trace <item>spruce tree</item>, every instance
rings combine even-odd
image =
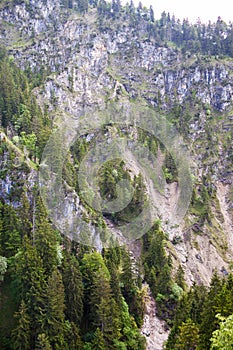
[[[79,330],[75,323],[67,321],[65,321],[64,328],[64,335],[65,341],[68,347],[68,350],[83,350],[83,346],[81,338],[79,332]]]
[[[102,333],[106,343],[108,345],[108,349],[112,348],[113,341],[119,337],[119,322],[118,318],[119,314],[115,301],[112,296],[112,293],[110,285],[110,280],[101,274],[101,270],[100,272],[96,272],[91,290],[90,303],[90,311],[92,323],[95,327],[99,327]]]
[[[15,315],[15,316],[17,320],[17,325],[15,329],[13,330],[12,335],[12,341],[14,350],[31,350],[31,332],[30,325],[31,321],[28,312],[28,311],[25,303],[23,299],[20,305],[19,310]]]
[[[1,216],[0,223],[1,227],[0,228],[0,246],[2,253],[2,255],[6,256],[7,258],[10,257],[14,256],[17,252],[19,248],[21,243],[20,226],[20,221],[17,215],[17,213],[15,209],[10,205],[1,203],[0,208],[0,218]]]
[[[217,328],[218,322],[215,316],[216,316],[216,307],[218,307],[216,301],[220,292],[222,288],[222,283],[219,277],[216,272],[213,275],[210,286],[210,289],[207,297],[203,305],[203,310],[201,315],[200,332],[200,348],[201,350],[205,350],[209,348],[210,346],[210,339],[213,331]]]
[[[197,325],[190,319],[189,318],[186,322],[182,323],[182,324],[179,328],[179,334],[175,347],[178,350],[195,350],[198,348],[199,336],[199,330]]]
[[[18,296],[25,300],[27,306],[31,321],[31,328],[33,343],[33,345],[39,333],[43,333],[43,329],[45,324],[46,300],[46,289],[47,285],[45,273],[43,266],[42,260],[38,255],[36,249],[32,245],[28,238],[25,236],[23,243],[23,247],[17,256],[14,261],[15,270],[12,276],[14,281],[14,286],[17,288]]]
[[[46,292],[47,298],[46,321],[46,326],[45,328],[47,332],[50,343],[53,348],[57,350],[63,350],[66,346],[64,338],[64,326],[65,316],[64,311],[65,307],[64,298],[65,300],[64,289],[61,274],[56,268],[52,273],[51,277],[49,277],[48,281],[47,294]]]
[[[64,259],[62,267],[62,275],[65,291],[65,302],[66,306],[65,313],[68,320],[74,323],[79,326],[83,315],[83,287],[82,276],[80,270],[79,264],[76,258],[72,256],[67,253],[67,257]]]
[[[52,348],[49,342],[49,340],[47,336],[45,335],[47,334],[41,333],[43,334],[39,334],[37,338],[35,346],[35,350],[52,350]]]
[[[46,212],[44,207],[40,198],[37,198],[36,210],[35,214],[36,218],[35,219],[35,231],[33,234],[32,240],[36,247],[37,251],[43,262],[43,265],[45,269],[46,274],[49,276],[58,263],[58,252],[57,250],[58,246],[58,242],[57,235],[48,220]]]
[[[122,293],[129,307],[130,313],[134,317],[136,322],[139,327],[142,325],[143,313],[143,306],[142,297],[136,283],[137,283],[136,271],[134,271],[131,258],[130,257],[129,252],[128,252],[124,249],[122,253],[122,271],[121,278],[120,278],[123,285],[122,288]]]
[[[107,350],[105,343],[103,334],[100,329],[101,328],[97,328],[94,334],[94,335],[91,345],[92,343],[92,349],[95,350]]]

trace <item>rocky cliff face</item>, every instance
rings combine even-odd
[[[10,51],[22,69],[30,68],[34,71],[45,68],[55,75],[57,85],[64,83],[64,87],[72,89],[75,93],[88,91],[89,95],[94,95],[93,88],[97,94],[100,89],[108,91],[113,90],[117,81],[122,85],[128,95],[133,98],[143,97],[155,107],[159,106],[166,110],[176,103],[183,103],[195,93],[196,98],[218,110],[223,111],[230,107],[232,102],[232,60],[201,59],[195,56],[186,58],[176,48],[160,47],[146,38],[146,29],[142,27],[135,29],[125,23],[106,23],[106,27],[102,28],[97,25],[97,15],[94,8],[91,13],[81,16],[76,13],[63,10],[60,6],[60,1],[44,1],[24,3],[14,6],[5,7],[0,10],[0,19],[3,24],[0,38],[3,43],[8,43]],[[54,90],[58,99],[56,87],[49,84],[45,88],[46,92]],[[100,96],[106,96],[106,92],[100,91]]]
[[[213,211],[218,210],[224,212],[224,217],[217,218],[216,229],[230,236],[232,232],[229,210],[231,206],[230,194],[232,181],[230,153],[232,148],[226,143],[231,141],[232,119],[231,114],[233,90],[233,78],[232,73],[233,63],[231,59],[218,59],[185,55],[176,48],[170,47],[160,47],[146,36],[146,30],[142,26],[136,30],[129,23],[107,22],[103,28],[98,24],[96,10],[92,9],[88,14],[80,15],[76,12],[63,9],[58,0],[21,2],[16,6],[6,5],[0,9],[0,20],[3,24],[0,35],[1,42],[6,45],[17,63],[21,68],[35,71],[46,70],[47,77],[42,85],[34,90],[40,104],[49,108],[51,118],[56,121],[60,120],[60,116],[66,114],[79,115],[86,111],[103,110],[109,101],[124,98],[129,100],[139,99],[168,115],[171,120],[175,119],[175,107],[179,106],[180,110],[187,108],[184,133],[199,169],[196,175],[199,182],[203,175],[211,174],[211,186],[217,188],[219,200],[214,205]],[[203,241],[197,244],[197,251],[186,243],[187,231],[179,233],[184,237],[183,246],[175,248],[179,254],[183,254],[182,263],[187,264],[188,257],[194,249],[196,257],[198,251],[205,255],[209,251],[207,261],[194,258],[192,269],[196,270],[194,279],[198,278],[200,268],[209,270],[200,279],[208,280],[213,267],[212,260],[214,246],[207,247],[206,238],[209,234],[203,229],[205,233],[195,239]],[[208,146],[208,138],[211,138],[212,150]],[[176,120],[176,124],[182,129],[181,122]],[[212,135],[208,134],[212,128]],[[211,260],[210,266],[206,267]],[[224,265],[222,259],[220,264]]]
[[[147,32],[143,26],[136,29],[127,22],[105,20],[105,25],[98,24],[96,9],[92,9],[86,14],[82,15],[62,8],[58,0],[37,1],[31,0],[14,6],[2,4],[0,8],[0,22],[3,24],[0,31],[0,42],[7,46],[16,63],[23,69],[38,72],[44,71],[46,75],[43,84],[33,90],[41,107],[47,107],[54,124],[58,124],[68,115],[78,116],[88,112],[94,113],[98,110],[104,110],[109,101],[120,101],[124,99],[131,101],[138,100],[158,110],[174,122],[186,141],[196,165],[195,176],[196,191],[198,195],[204,177],[206,186],[217,193],[210,203],[211,218],[200,227],[196,214],[190,211],[176,234],[170,234],[167,248],[172,254],[175,266],[181,263],[185,271],[187,283],[200,282],[208,283],[215,268],[221,273],[228,273],[233,251],[233,220],[232,194],[233,190],[232,163],[233,59],[222,59],[185,54],[176,48],[168,45],[161,47],[148,38]],[[2,193],[6,193],[12,185],[11,175],[7,175],[6,179],[1,181]],[[67,200],[67,212],[72,211],[73,199]],[[172,195],[172,186],[168,187],[168,191]]]

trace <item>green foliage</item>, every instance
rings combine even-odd
[[[101,328],[97,328],[94,334],[93,340],[91,345],[93,350],[95,349],[96,350],[107,350],[105,343],[103,334],[100,329]]]
[[[19,230],[22,238],[26,236],[31,238],[31,235],[33,227],[32,221],[33,221],[32,215],[33,216],[30,203],[27,196],[25,189],[24,190],[22,193],[20,198],[21,206],[18,211]]]
[[[41,333],[43,334],[39,334],[37,338],[35,346],[35,350],[52,350],[52,348],[50,344],[47,336],[45,335],[47,334]]]
[[[99,173],[99,179],[100,193],[102,198],[110,201],[119,197],[122,198],[121,202],[125,202],[123,198],[127,198],[127,200],[130,200],[132,194],[119,191],[117,191],[117,183],[122,180],[126,180],[131,182],[129,172],[125,169],[125,165],[124,161],[120,160],[115,160],[107,162],[100,168]],[[123,220],[128,220],[132,214],[133,209],[132,206],[132,202],[126,208],[119,212],[110,215],[106,215],[115,222]],[[135,186],[135,183],[132,185]],[[135,210],[135,205],[134,208]]]
[[[58,237],[56,231],[52,227],[48,220],[45,209],[40,198],[38,197],[35,210],[35,226],[33,231],[32,229],[32,240],[35,245],[37,252],[41,258],[43,262],[43,266],[47,274],[50,274],[53,269],[57,266],[59,261],[58,252],[57,245],[58,247]]]
[[[182,323],[182,324],[179,328],[179,334],[178,339],[177,339],[175,348],[178,350],[194,350],[198,349],[199,334],[199,330],[197,325],[190,319],[186,320],[188,321]]]
[[[116,315],[117,310],[115,302],[112,296],[112,292],[110,284],[110,275],[108,270],[101,255],[97,253],[85,254],[82,263],[82,268],[84,279],[84,295],[85,295],[87,315],[90,327],[93,328],[99,327],[103,334],[104,340],[109,349],[112,349],[113,340],[118,337],[117,314]]]
[[[220,321],[220,328],[214,331],[211,340],[211,350],[231,350],[233,347],[233,315],[231,315],[226,318],[222,317],[218,314],[217,317]]]
[[[57,350],[145,350],[145,340],[140,334],[143,317],[142,271],[126,250],[117,248],[99,253],[75,243],[67,243],[54,229],[39,197],[29,189],[22,176],[17,182],[17,194],[13,192],[0,205],[0,259],[1,309],[0,324],[1,346],[4,350],[14,349]],[[143,238],[143,265],[146,279],[157,302],[157,312],[172,325],[166,349],[232,349],[233,279],[231,275],[222,281],[214,275],[210,288],[195,285],[188,291],[184,279],[184,272],[180,265],[173,279],[171,262],[166,249],[166,238],[158,223]],[[112,2],[89,0],[61,0],[64,7],[83,14],[94,8],[98,10],[98,27],[104,30],[110,26],[116,29],[122,17],[136,31],[145,33],[146,41],[151,41],[158,46],[173,44],[178,54],[180,48],[184,55],[196,55],[198,61],[200,55],[228,55],[233,57],[233,36],[232,25],[228,26],[220,19],[211,25],[198,23],[193,25],[184,19],[183,23],[164,12],[159,20],[155,20],[153,9],[147,10],[140,4],[136,8],[132,2],[123,8],[118,0]],[[2,141],[0,155],[4,157],[9,154],[9,163],[14,164],[15,150],[23,149],[25,155],[37,163],[51,131],[51,124],[46,111],[42,113],[33,96],[32,88],[42,83],[49,72],[49,68],[41,66],[35,75],[29,68],[22,72],[7,55],[6,50],[0,48],[0,125],[9,139],[13,136],[14,151],[8,153],[6,143]],[[123,179],[129,180],[135,189],[133,198],[126,209],[109,217],[114,223],[130,221],[133,217],[139,214],[147,199],[142,175],[131,178],[124,162],[119,160],[105,164],[100,170],[100,191],[103,198],[112,200],[123,193],[117,193],[117,182]],[[90,144],[84,136],[72,146],[70,158],[65,160],[62,154],[62,139],[54,137],[50,155],[52,168],[55,172],[64,163],[63,175],[68,184],[79,190],[77,181],[73,180],[75,172]],[[211,188],[205,178],[198,191],[194,190],[190,213],[196,215],[200,224],[210,220]],[[186,134],[192,115],[178,103],[171,108],[172,118]],[[171,154],[165,151],[164,173],[167,184],[177,180],[178,174]],[[138,138],[153,154],[157,155],[159,142],[148,134],[138,130]],[[31,6],[27,0],[11,0],[3,2],[13,6],[24,2],[27,9]],[[206,133],[208,142],[213,145],[212,129],[207,127]],[[195,89],[192,91],[190,107],[198,103]],[[6,168],[0,170],[2,180],[11,169],[8,163]],[[207,119],[213,118],[211,109],[204,107]],[[161,94],[159,93],[154,102],[161,108]],[[73,77],[69,76],[69,89],[72,90]],[[216,319],[217,312],[226,317],[220,319]],[[130,53],[137,49],[135,44]]]
[[[215,272],[212,278],[211,284],[208,289],[203,286],[198,286],[194,285],[190,291],[184,293],[178,304],[173,324],[166,346],[166,350],[181,349],[190,349],[192,348],[200,350],[213,349],[225,349],[220,346],[223,339],[225,339],[224,345],[227,349],[232,347],[231,340],[231,335],[223,335],[228,328],[224,328],[224,322],[230,315],[229,325],[232,321],[231,317],[233,310],[232,294],[233,288],[233,278],[231,274],[225,279],[220,279]],[[221,314],[223,318],[216,317],[217,314]],[[223,323],[219,325],[219,320]],[[224,329],[222,334],[220,333]]]
[[[61,350],[65,348],[64,329],[65,316],[64,312],[65,308],[65,300],[64,287],[62,282],[62,278],[60,273],[56,268],[52,273],[48,280],[47,290],[46,297],[47,301],[46,314],[46,324],[45,328],[47,332],[52,348]]]
[[[171,272],[171,268],[169,265],[169,260],[165,250],[165,246],[164,244],[165,240],[165,236],[163,232],[158,228],[153,228],[151,231],[151,235],[149,239],[149,246],[145,250],[144,255],[145,267],[145,271],[146,277],[153,293],[155,297],[159,293],[165,295],[169,293],[171,285],[171,278],[170,274]],[[150,232],[145,235],[150,236]],[[146,237],[143,239],[146,240]]]
[[[115,161],[110,161],[106,163],[100,168],[99,173],[99,181],[101,197],[105,198],[109,200],[117,198],[116,185],[116,183],[124,178],[128,180],[130,180],[130,176],[129,175],[124,169],[124,167],[125,163],[121,160],[113,160]]]
[[[137,286],[137,279],[132,269],[131,259],[126,251],[120,252],[119,248],[115,248],[104,251],[104,255],[106,264],[100,254],[95,252],[89,254],[85,254],[82,260],[81,271],[82,271],[84,286],[84,312],[86,316],[85,326],[92,331],[93,339],[85,344],[85,349],[93,349],[97,337],[102,347],[108,349],[144,349],[144,338],[140,336],[138,328],[134,319],[141,325],[143,312],[142,307],[142,297]],[[119,269],[122,263],[122,273],[119,273]],[[120,288],[120,281],[122,284],[122,295]]]
[[[181,265],[180,264],[176,273],[175,280],[175,281],[179,287],[180,286],[184,291],[186,288],[186,286],[184,278],[184,271]]]
[[[116,304],[113,298],[109,280],[103,277],[102,273],[96,273],[91,293],[90,299],[92,307],[91,308],[90,313],[92,320],[93,325],[99,327],[102,331],[105,342],[109,349],[113,347],[113,343],[114,339],[119,337],[119,330],[118,311],[116,307]]]
[[[215,309],[219,302],[219,297],[218,297],[221,292],[222,288],[222,283],[217,274],[214,274],[212,278],[210,289],[208,295],[208,296],[204,302],[202,312],[201,314],[202,318],[200,324],[200,344],[201,342],[200,348],[204,350],[204,349],[208,349],[210,346],[210,340],[212,333],[217,327],[218,323],[216,317],[215,318],[216,313]]]
[[[5,257],[0,256],[0,281],[3,281],[5,273],[6,273],[7,269],[7,258]]]
[[[181,299],[179,298],[181,298],[183,294],[183,290],[178,284],[174,283],[171,288],[171,292],[170,297],[177,301]]]
[[[43,266],[43,261],[36,249],[30,242],[26,236],[23,242],[23,247],[15,257],[13,270],[12,274],[14,279],[15,284],[18,289],[19,294],[18,296],[24,300],[27,306],[27,311],[30,316],[30,330],[28,335],[32,341],[30,348],[35,345],[34,342],[40,335],[46,331],[52,346],[60,346],[61,350],[64,342],[63,339],[64,305],[64,292],[61,277],[58,271],[54,270],[48,280],[48,282],[46,281],[47,273]],[[16,329],[17,331],[20,324],[20,320]]]
[[[5,127],[9,124],[10,121],[13,121],[13,116],[20,115],[20,110],[19,106],[23,101],[23,92],[21,86],[25,85],[26,80],[22,73],[13,65],[9,61],[6,57],[0,63],[0,80],[1,86],[0,99],[1,121],[2,126]]]
[[[19,219],[17,216],[16,210],[9,205],[5,204],[0,204],[0,248],[1,254],[4,254],[8,258],[16,254],[20,246],[21,242],[20,231],[19,233],[20,227]]]
[[[171,154],[169,152],[165,152],[165,160],[163,169],[164,175],[165,178],[167,183],[170,183],[178,180],[178,174],[174,159],[173,159]]]
[[[112,290],[113,296],[118,306],[121,306],[122,294],[120,286],[120,276],[119,271],[121,260],[122,254],[120,247],[117,247],[106,250],[103,252],[106,265],[110,273],[110,285]]]
[[[30,111],[28,107],[29,106],[23,105],[25,104],[20,104],[19,116],[15,116],[15,117],[13,121],[15,129],[18,131],[24,129],[22,128],[26,128],[26,130],[30,130],[30,126],[32,118]],[[25,135],[25,132],[24,133]]]
[[[36,144],[37,138],[35,134],[33,133],[26,135],[26,132],[21,132],[20,136],[20,140],[19,141],[26,149],[29,155],[29,156],[33,156],[36,157]]]
[[[101,254],[96,252],[84,254],[81,264],[82,276],[76,258],[67,252],[62,262],[62,276],[56,268],[52,271],[45,268],[44,258],[26,236],[23,242],[23,250],[20,250],[13,261],[12,274],[16,288],[20,291],[19,297],[23,299],[22,306],[17,313],[17,324],[12,336],[12,341],[17,349],[22,349],[18,345],[23,337],[28,337],[24,343],[25,349],[35,347],[35,349],[66,349],[68,345],[71,350],[86,348],[97,349],[97,344],[105,349],[118,349],[122,348],[144,350],[144,338],[140,334],[136,324],[129,312],[128,306],[121,295],[119,287],[119,273],[118,269],[121,265],[121,253],[116,250],[105,252],[106,258],[114,260],[106,260],[114,262],[114,271],[112,264],[108,269]],[[133,312],[137,314],[135,301],[138,300],[138,308],[141,302],[136,296],[139,291],[136,285],[136,279],[133,275],[130,259],[124,269],[124,279],[131,275],[133,292],[125,289],[125,294],[128,299],[132,295],[131,306],[133,305]],[[82,345],[77,326],[85,326],[85,332],[91,331],[93,335],[91,342]],[[118,298],[112,291],[111,278],[115,275],[115,287],[119,292]],[[84,300],[83,298],[83,290],[82,277],[84,285]],[[83,311],[85,315],[83,320],[82,316]]]
[[[116,341],[115,340],[116,348],[117,349],[128,349],[133,350],[135,349],[140,350],[144,350],[145,348],[145,338],[141,336],[136,324],[133,319],[130,315],[129,310],[129,308],[126,302],[122,298],[121,310],[120,321],[121,329],[121,333],[120,340]]]
[[[83,314],[83,288],[82,277],[78,261],[71,255],[67,254],[63,262],[62,269],[62,274],[65,291],[65,299],[66,307],[65,312],[66,316],[70,321],[79,326],[81,322]]]
[[[94,274],[98,272],[101,272],[102,276],[109,280],[110,279],[110,275],[108,270],[100,253],[96,252],[85,254],[82,260],[82,262],[81,269],[84,281],[84,285],[86,290],[88,291],[91,286],[93,282]]]
[[[80,335],[79,329],[73,322],[65,321],[64,328],[64,335],[68,346],[68,350],[79,350],[83,349],[83,344]]]
[[[142,326],[143,316],[144,311],[143,306],[142,295],[140,292],[139,286],[140,282],[138,280],[136,272],[132,265],[132,261],[127,250],[124,250],[122,260],[122,273],[120,277],[122,284],[122,293],[126,301],[129,306],[130,313],[134,316],[136,322],[139,327]]]
[[[161,46],[171,44],[175,47],[181,49],[182,53],[189,57],[193,54],[196,54],[208,56],[228,56],[232,57],[233,53],[232,39],[233,35],[233,31],[231,23],[227,24],[219,17],[215,23],[204,24],[199,21],[194,24],[190,23],[186,18],[182,21],[174,16],[171,18],[170,13],[163,12],[160,19],[155,20],[154,15],[154,9],[156,12],[156,7],[148,9],[142,6],[141,1],[136,8],[132,2],[125,5],[127,6],[122,7],[119,2],[114,0],[111,4],[103,0],[97,2],[89,0],[91,5],[97,6],[99,25],[100,30],[107,25],[106,19],[110,19],[117,22],[117,20],[123,18],[128,21],[133,28],[141,28],[143,27],[147,35],[148,40],[152,40]],[[120,12],[122,16],[119,16]]]
[[[105,213],[105,217],[112,220],[115,224],[119,224],[122,221],[129,221],[140,213],[146,201],[146,191],[142,176],[141,174],[131,179],[129,172],[125,167],[125,163],[123,160],[115,159],[116,160],[106,162],[99,170],[98,174],[99,188],[101,197],[108,202],[117,199],[121,203],[129,202],[129,204],[122,210],[113,214]],[[85,138],[83,138],[75,142],[71,149],[71,153],[75,163],[75,168],[78,172],[79,165],[83,157],[88,150],[90,145]],[[122,190],[117,188],[117,183],[123,180],[126,180],[131,183],[134,190],[133,197],[130,191],[127,192],[125,188]],[[84,200],[82,203],[90,213],[91,217],[94,214],[95,219],[100,219],[99,213],[95,212],[95,214]],[[52,162],[57,153],[58,143],[56,139],[52,157]],[[94,198],[94,194],[92,190],[88,190],[89,202],[91,203]],[[75,186],[80,195],[82,201],[82,193],[78,186],[78,181],[70,185]],[[66,164],[65,173],[69,180],[69,170]],[[97,139],[101,137],[101,135],[96,135]],[[72,176],[74,177],[74,172],[72,172]],[[57,160],[54,164],[58,164]]]
[[[26,305],[24,301],[22,301],[18,312],[16,313],[15,317],[17,318],[18,322],[17,326],[14,330],[12,334],[13,340],[13,348],[16,350],[30,350],[31,348],[31,339],[30,322],[31,322]]]
[[[4,128],[10,127],[17,133],[22,144],[27,150],[32,157],[41,156],[42,150],[48,137],[50,132],[47,118],[43,114],[40,108],[37,104],[34,96],[31,91],[32,87],[29,82],[27,77],[12,61],[7,55],[3,55],[0,59],[0,84],[1,88],[0,95],[0,125]]]
[[[198,216],[200,225],[203,225],[204,221],[210,219],[210,196],[207,190],[207,185],[203,184],[200,189],[198,194],[197,195],[195,188],[194,190],[192,198],[190,212],[195,215]]]

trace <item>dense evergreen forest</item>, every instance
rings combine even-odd
[[[145,337],[140,334],[144,312],[145,281],[147,282],[157,303],[157,312],[171,330],[165,349],[170,350],[229,350],[233,348],[233,276],[228,274],[222,278],[214,273],[210,287],[195,284],[190,288],[185,284],[183,267],[174,268],[171,257],[166,251],[168,239],[158,220],[139,242],[142,248],[140,261],[135,261],[126,246],[103,249],[100,253],[92,248],[72,241],[60,234],[50,221],[40,196],[38,185],[38,169],[43,150],[53,126],[46,109],[41,110],[32,91],[43,82],[48,72],[21,71],[5,48],[0,48],[0,121],[1,133],[0,156],[0,176],[5,182],[9,171],[14,176],[15,188],[0,199],[0,350],[146,350]],[[151,40],[162,46],[172,46],[190,55],[194,53],[202,55],[209,59],[213,56],[224,57],[233,57],[233,26],[218,18],[216,23],[203,24],[199,22],[191,25],[187,20],[181,21],[164,12],[159,20],[155,20],[153,8],[147,9],[140,3],[137,7],[132,2],[123,7],[118,0],[114,0],[110,3],[103,0],[61,0],[62,7],[81,12],[87,12],[92,8],[98,8],[98,26],[103,32],[109,24],[108,20],[127,19],[133,27],[146,26],[148,35],[144,40]],[[137,190],[129,207],[125,212],[107,218],[116,224],[120,221],[125,221],[139,209],[146,196],[140,173],[132,182]],[[112,173],[113,163],[101,170],[100,190],[103,196],[115,198],[116,180]],[[88,147],[83,140],[78,140],[72,149],[74,165],[68,160],[65,164],[64,176],[68,184],[70,174],[75,172]],[[203,187],[201,198],[197,199],[194,191],[191,206],[198,213],[200,226],[208,216],[208,202],[213,195]],[[166,153],[166,181],[173,182],[177,175],[170,157]],[[156,154],[159,143],[142,133],[140,137]],[[129,177],[123,163],[113,164],[121,179]],[[33,173],[32,186],[24,181],[24,174]],[[10,7],[22,2],[22,0],[5,1]],[[71,181],[71,185],[78,191],[78,185]],[[99,215],[94,212],[95,220]]]

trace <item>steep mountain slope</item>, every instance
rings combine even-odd
[[[184,135],[193,154],[193,160],[197,166],[196,183],[202,182],[204,177],[210,177],[208,185],[217,190],[220,201],[217,196],[211,204],[214,215],[212,227],[203,226],[201,235],[191,234],[192,220],[180,234],[184,242],[175,247],[182,262],[190,261],[189,271],[193,270],[194,277],[208,281],[213,268],[226,265],[221,258],[215,259],[224,252],[214,246],[220,234],[230,238],[232,231],[230,210],[231,201],[226,204],[228,194],[231,190],[231,161],[229,157],[231,150],[231,138],[232,74],[232,59],[199,58],[196,54],[187,59],[177,48],[161,47],[146,38],[146,27],[142,25],[135,29],[126,22],[120,27],[121,20],[110,21],[106,20],[105,27],[98,26],[96,10],[92,9],[86,14],[80,15],[76,12],[62,10],[58,1],[39,2],[28,5],[24,3],[1,10],[0,15],[5,26],[11,27],[10,30],[2,29],[2,41],[7,44],[18,65],[24,69],[39,71],[43,69],[48,75],[41,88],[36,88],[35,93],[42,108],[46,105],[51,119],[56,120],[67,114],[76,116],[89,112],[94,113],[99,109],[104,109],[109,101],[123,98],[143,100],[154,108],[158,108],[177,124],[178,128]],[[201,250],[202,262],[196,258]]]
[[[34,84],[33,92],[40,107],[48,117],[52,127],[59,127],[74,117],[78,120],[84,115],[94,118],[89,122],[95,124],[95,114],[109,110],[109,106],[116,104],[120,106],[138,104],[144,107],[148,107],[163,115],[177,127],[191,156],[194,186],[190,206],[180,226],[167,231],[166,252],[172,256],[174,274],[180,263],[184,271],[187,285],[191,286],[193,282],[209,284],[215,268],[222,277],[232,270],[233,242],[233,207],[232,203],[233,183],[233,151],[232,146],[233,116],[233,60],[230,56],[205,55],[181,49],[169,40],[160,42],[153,36],[148,28],[148,22],[141,17],[132,23],[131,15],[125,11],[113,18],[102,14],[99,7],[91,6],[88,11],[76,11],[61,5],[59,0],[31,1],[3,1],[0,7],[0,42],[6,49],[17,66],[26,72]],[[30,163],[28,168],[35,168],[26,172],[22,169],[1,176],[0,185],[0,193],[2,198],[16,207],[20,204],[8,196],[19,185],[15,179],[18,173],[24,180],[20,186],[31,192],[35,183],[37,168],[40,161],[39,157]],[[85,215],[93,233],[96,227],[91,223],[97,218],[85,205],[68,182],[64,207],[68,216],[79,214]],[[168,177],[165,186],[165,197],[161,205],[163,214],[162,220],[165,225],[167,213],[172,210],[176,197],[178,182]],[[140,138],[138,130],[133,128],[129,130],[104,130],[106,138],[111,141],[116,134],[129,134],[136,139]],[[4,143],[7,139],[9,150],[12,146],[8,140],[13,139],[18,134],[12,125],[8,125],[1,136]],[[156,160],[171,174],[173,169],[170,163],[165,164],[166,152],[158,147]],[[120,238],[119,228],[113,219],[105,216],[100,219]],[[129,156],[130,169],[134,176],[141,171],[133,157]],[[140,244],[128,246],[137,259],[139,255]],[[97,135],[99,130],[85,133],[86,142]],[[0,157],[2,165],[8,156],[4,155]],[[148,307],[154,302],[149,295]],[[68,133],[67,139],[73,135]],[[123,243],[130,243],[123,239]],[[25,162],[29,163],[27,156]],[[102,246],[99,241],[100,251]]]

